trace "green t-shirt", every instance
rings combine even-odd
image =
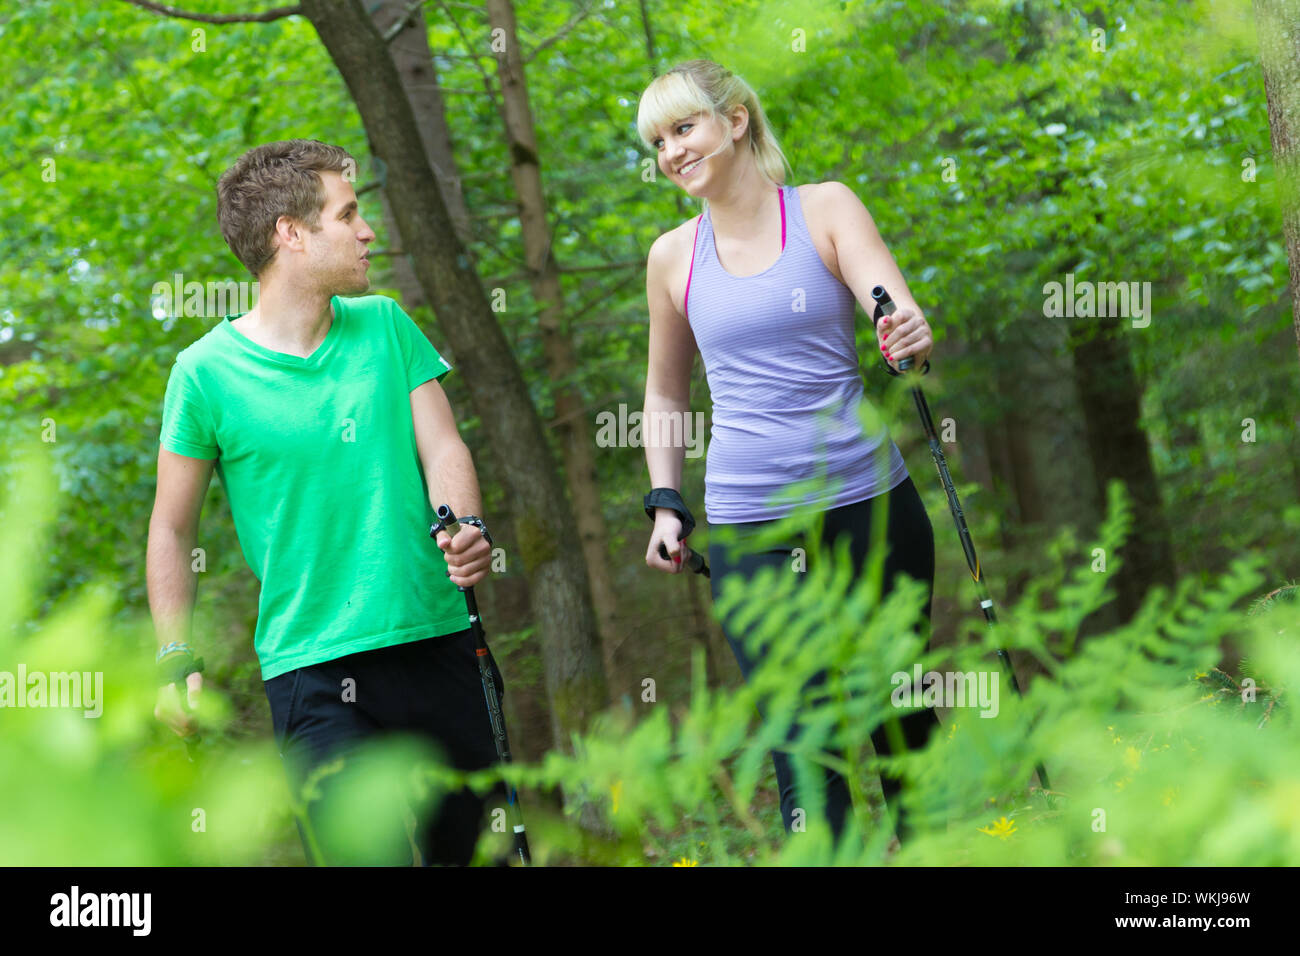
[[[417,448],[408,394],[420,385],[451,370],[410,317],[391,298],[375,295],[346,299],[333,297],[334,319],[322,344],[307,359],[267,349],[236,331],[229,316],[177,356],[165,391],[161,447],[180,455],[216,461],[215,468],[227,492],[243,556],[261,584],[255,642],[264,681],[293,669],[356,653],[459,631],[470,627],[464,597],[446,575],[445,559],[428,532],[435,518]]]

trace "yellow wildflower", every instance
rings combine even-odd
[[[1005,840],[1012,834],[1017,831],[1013,820],[1009,820],[1004,816],[988,827],[984,827],[978,828],[980,832],[999,837]]]
[[[690,860],[685,857],[683,857],[680,861],[671,863],[673,867],[691,867],[698,866],[698,862],[694,860]]]

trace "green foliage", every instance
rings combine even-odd
[[[0,548],[9,560],[0,583],[0,672],[97,674],[101,688],[93,707],[40,707],[14,707],[12,699],[2,711],[5,731],[0,737],[0,766],[8,783],[0,797],[0,860],[5,865],[124,865],[245,864],[259,861],[276,820],[265,799],[280,777],[275,753],[263,740],[206,753],[204,766],[188,763],[178,740],[166,742],[153,717],[155,695],[150,636],[140,622],[126,624],[111,620],[111,593],[102,580],[92,581],[45,614],[35,604],[44,567],[36,560],[48,543],[55,498],[50,492],[50,464],[41,445],[33,447],[17,466],[9,459],[9,486],[0,497]],[[204,720],[215,727],[225,719],[219,693],[207,692]]]
[[[715,58],[753,83],[794,167],[794,184],[840,179],[862,197],[936,332],[935,412],[961,422],[962,454],[950,458],[987,566],[1029,573],[1028,589],[997,635],[1049,671],[1022,705],[1024,720],[961,718],[954,733],[1013,762],[1005,780],[961,781],[964,800],[983,784],[1008,813],[1037,753],[1076,808],[1089,798],[1112,810],[1097,861],[1165,860],[1179,850],[1127,834],[1149,813],[1132,800],[1155,761],[1134,721],[1155,733],[1157,695],[1138,713],[1118,682],[1105,696],[1093,669],[1137,667],[1145,686],[1212,695],[1182,715],[1181,732],[1206,734],[1230,710],[1250,729],[1274,706],[1265,726],[1222,764],[1264,784],[1232,803],[1226,770],[1205,787],[1204,837],[1182,834],[1184,860],[1212,859],[1213,813],[1276,820],[1266,795],[1287,795],[1285,746],[1268,774],[1252,778],[1253,747],[1277,744],[1290,664],[1266,628],[1286,615],[1283,601],[1245,622],[1235,638],[1251,663],[1238,669],[1208,650],[1238,616],[1205,603],[1243,596],[1237,555],[1260,552],[1282,580],[1300,557],[1294,405],[1294,355],[1268,126],[1248,5],[1181,3],[826,2],[743,0],[720,5],[602,4],[574,25],[568,5],[528,0],[517,5],[554,242],[567,302],[565,329],[580,353],[578,385],[590,414],[642,401],[647,341],[643,264],[651,240],[699,210],[663,177],[649,179],[633,124],[638,96],[654,72],[695,55]],[[119,716],[88,721],[51,710],[10,712],[1,765],[24,785],[6,794],[3,851],[16,862],[257,860],[251,842],[176,844],[208,771],[174,763],[180,749],[141,715],[153,709],[132,662],[148,653],[144,558],[163,390],[174,355],[209,329],[217,316],[155,318],[150,289],[178,272],[201,281],[245,277],[216,230],[214,180],[246,147],[300,135],[341,143],[362,160],[360,191],[373,184],[366,140],[348,93],[305,19],[202,27],[207,49],[195,50],[194,25],[118,2],[31,0],[0,22],[0,62],[8,85],[0,141],[11,161],[0,174],[0,445],[7,453],[54,426],[45,484],[59,489],[40,549],[3,552],[13,631],[0,668],[39,648],[103,670]],[[1041,314],[1042,285],[1069,270],[1084,278],[1151,280],[1156,298],[1150,327],[1125,333],[1144,389],[1143,415],[1187,590],[1153,597],[1140,627],[1081,641],[1080,626],[1118,565],[1099,575],[1067,526],[1001,551],[1012,511],[961,473],[970,422],[1001,426],[1015,401],[1000,383],[1021,373],[1021,344],[1068,377],[1062,330]],[[496,107],[482,94],[488,22],[455,5],[425,11],[475,235],[471,248],[485,287],[507,291],[502,323],[543,416],[553,409]],[[619,659],[658,675],[661,700],[691,700],[678,717],[610,715],[608,736],[583,743],[590,761],[618,758],[624,732],[667,766],[678,759],[684,718],[725,720],[782,694],[747,688],[730,709],[702,697],[674,628],[683,582],[644,570],[644,461],[638,449],[614,449],[596,456],[620,605]],[[561,819],[529,819],[562,852],[618,855],[648,839],[659,861],[709,845],[708,859],[795,859],[771,821],[767,765],[757,746],[703,725],[689,739],[696,771],[717,756],[716,775],[669,795],[631,794],[645,775],[590,777],[585,793],[599,803],[621,779],[626,840],[607,851]],[[280,789],[250,637],[257,602],[220,483],[213,484],[200,532],[209,563],[200,588],[196,630],[229,710],[206,746],[222,777],[256,766]],[[1092,776],[1097,717],[1140,752],[1139,774],[1112,796]],[[446,384],[477,461],[488,515],[504,498],[457,375]],[[1020,815],[1009,839],[960,831],[1008,851],[1029,839],[1075,850],[1057,818]],[[1098,691],[1074,738],[1048,704],[1069,679]],[[936,602],[969,607],[959,559],[942,546]],[[244,827],[297,852],[291,821],[282,811]],[[1186,672],[1144,674],[1148,644],[1181,660]],[[912,465],[910,413],[895,406],[885,417]],[[817,635],[821,652],[869,654],[880,635],[839,644]],[[832,723],[817,730],[864,767],[867,757]],[[683,494],[702,500],[703,461],[686,461]],[[1208,741],[1169,745],[1199,774]],[[578,792],[585,772],[552,763],[548,778]],[[361,192],[362,206],[390,249],[374,191]],[[521,643],[522,676],[540,685],[541,662]],[[943,496],[919,481],[938,534]],[[879,810],[866,772],[857,814]],[[693,408],[708,409],[707,384],[697,366]],[[1257,702],[1235,703],[1245,677],[1256,680]],[[1078,429],[1076,408],[1059,410],[1061,434]],[[882,705],[858,702],[852,714],[870,724]],[[876,354],[864,320],[859,343],[873,368]],[[987,635],[963,646],[991,661]],[[885,396],[885,376],[867,374],[872,397]],[[1293,844],[1279,839],[1268,851],[1294,861]],[[1161,637],[1162,628],[1203,630],[1199,637]],[[393,286],[377,254],[376,289]],[[948,638],[952,615],[936,615],[936,631]],[[801,673],[812,664],[791,650],[788,664]],[[428,309],[416,313],[442,346]],[[1076,504],[1045,480],[1043,494]],[[18,477],[5,456],[0,483]],[[654,29],[648,56],[642,9]]]
[[[1093,571],[1092,549],[1056,548],[1052,566],[1005,617],[1007,624],[959,647],[915,656],[918,585],[903,578],[882,604],[879,551],[852,586],[845,551],[813,554],[806,572],[763,573],[748,585],[730,581],[718,612],[757,620],[754,641],[767,645],[767,660],[741,688],[709,691],[698,654],[689,697],[655,703],[640,720],[626,706],[607,712],[567,755],[554,750],[537,763],[462,775],[399,740],[328,766],[292,801],[268,743],[222,738],[230,712],[216,688],[205,689],[202,719],[221,745],[201,745],[197,764],[185,761],[179,743],[153,721],[153,673],[146,626],[111,621],[108,596],[96,580],[44,615],[32,603],[40,584],[33,556],[45,545],[54,508],[44,450],[34,446],[7,471],[14,477],[0,505],[0,546],[15,559],[0,584],[0,671],[100,673],[104,684],[99,718],[61,707],[6,707],[0,762],[9,783],[0,799],[0,840],[4,864],[242,864],[264,862],[289,825],[283,806],[301,814],[331,776],[348,779],[321,818],[326,839],[354,851],[401,843],[404,833],[379,827],[375,806],[420,806],[464,779],[484,792],[503,776],[538,792],[563,787],[572,812],[562,819],[526,802],[538,860],[638,864],[682,857],[704,863],[873,864],[888,859],[889,828],[870,798],[871,777],[880,768],[905,775],[908,802],[923,832],[891,859],[901,864],[1286,865],[1300,861],[1296,812],[1300,783],[1300,750],[1282,694],[1300,670],[1290,639],[1294,614],[1286,602],[1243,614],[1239,606],[1261,586],[1257,560],[1242,560],[1209,589],[1184,579],[1173,594],[1154,592],[1130,625],[1077,643],[1076,623],[1108,598],[1107,578],[1124,570]],[[912,669],[990,670],[996,645],[1032,655],[1051,669],[1021,700],[1002,690],[995,710],[954,707],[925,750],[882,759],[871,754],[869,733],[899,711],[890,698],[891,675]],[[796,757],[809,827],[787,838],[773,823],[776,807],[760,808],[771,748],[782,745],[798,711],[803,730],[787,747]],[[854,821],[837,849],[819,818],[816,769],[837,768],[853,782]],[[1216,665],[1225,638],[1242,648],[1257,676],[1257,699]],[[1113,554],[1130,520],[1118,484],[1097,546]],[[1052,810],[1026,786],[1039,760],[1050,768],[1057,804]],[[494,834],[481,847],[480,861],[502,853],[507,836]],[[829,661],[833,676],[820,691],[805,685]],[[1041,602],[1052,583],[1058,600],[1050,609]]]
[[[311,828],[311,839],[337,848],[345,863],[382,845],[408,847],[407,834],[384,824],[401,817],[379,811],[407,805],[415,808],[438,798],[437,755],[400,738],[362,749],[343,766],[326,766],[302,795],[290,796],[275,747],[267,737],[231,736],[232,708],[218,686],[206,684],[200,698],[199,718],[203,736],[190,761],[179,739],[153,718],[156,694],[152,631],[146,619],[114,620],[111,591],[102,578],[93,579],[45,612],[37,604],[42,567],[36,559],[49,543],[56,506],[47,447],[32,445],[3,462],[10,481],[0,494],[0,550],[7,558],[0,581],[0,765],[6,784],[0,791],[0,866],[112,866],[239,865],[302,861],[290,810],[306,819],[307,804],[322,797],[323,779],[335,774],[344,782],[324,807],[318,829]],[[75,697],[59,697],[54,691],[55,674],[82,676]],[[49,691],[34,697],[38,684]]]
[[[590,414],[643,400],[646,336],[643,261],[652,239],[699,210],[662,176],[648,181],[633,123],[638,96],[654,71],[691,56],[713,56],[756,86],[800,183],[841,179],[861,195],[937,333],[937,360],[966,346],[1024,341],[1068,364],[1041,309],[1043,282],[1068,268],[1085,277],[1152,280],[1157,318],[1129,338],[1146,391],[1148,426],[1166,503],[1185,520],[1175,541],[1179,567],[1220,571],[1242,547],[1269,548],[1283,567],[1299,558],[1294,531],[1252,502],[1295,497],[1292,437],[1290,329],[1278,290],[1286,283],[1264,105],[1248,17],[1217,4],[794,3],[744,0],[729,4],[648,8],[656,60],[647,57],[638,5],[601,5],[527,64],[556,257],[565,280],[566,328],[580,354],[579,386]],[[117,2],[32,0],[0,23],[0,57],[12,91],[0,127],[5,154],[24,158],[0,172],[0,207],[14,226],[0,237],[0,441],[31,437],[50,419],[60,430],[60,483],[70,488],[45,583],[51,597],[83,583],[86,569],[115,569],[120,614],[144,609],[143,547],[163,389],[174,354],[205,332],[217,317],[153,318],[149,290],[178,272],[200,281],[245,277],[216,230],[214,181],[243,149],[268,140],[304,135],[341,143],[362,159],[362,190],[373,176],[355,109],[309,24],[299,16],[267,23],[198,26]],[[426,10],[434,56],[475,232],[473,251],[485,288],[503,288],[509,308],[500,316],[543,417],[552,410],[540,334],[522,257],[498,111],[480,91],[489,24],[468,11]],[[629,596],[629,619],[652,613],[672,581],[647,580],[637,559],[646,531],[630,501],[645,490],[644,458],[631,448],[596,455],[619,592]],[[199,607],[246,661],[256,588],[244,569],[220,487],[215,484],[203,526],[211,565]],[[1023,358],[996,350],[936,364],[949,391],[944,413],[961,422],[1002,422],[1008,410],[997,373]],[[457,375],[445,382],[480,467],[487,509],[503,498]],[[517,4],[525,44],[559,33],[573,13],[561,3]],[[703,462],[688,459],[683,478],[688,501],[701,500]],[[361,195],[382,247],[391,247],[372,190]],[[698,367],[693,408],[708,409],[708,390]],[[1246,416],[1260,425],[1255,443],[1238,440]],[[866,321],[860,322],[862,352],[876,360]],[[377,254],[376,289],[393,288]],[[1243,160],[1258,165],[1258,182],[1243,181]],[[45,159],[56,162],[56,180],[42,179]],[[1093,29],[1104,31],[1106,50],[1093,50]]]
[[[539,787],[560,787],[599,807],[606,824],[622,837],[606,847],[619,862],[636,864],[673,855],[657,834],[695,818],[706,822],[708,838],[697,854],[700,863],[875,864],[885,860],[891,830],[864,798],[867,776],[881,766],[905,774],[907,801],[924,831],[891,858],[896,863],[934,865],[1294,865],[1300,858],[1295,799],[1300,790],[1300,751],[1287,709],[1267,702],[1281,691],[1238,703],[1204,691],[1197,680],[1216,667],[1223,639],[1236,641],[1279,688],[1294,685],[1300,662],[1278,625],[1289,619],[1281,607],[1247,617],[1239,608],[1263,580],[1256,560],[1239,561],[1210,588],[1185,579],[1173,593],[1153,592],[1134,621],[1111,632],[1076,642],[1077,623],[1111,598],[1107,580],[1123,569],[1094,570],[1093,551],[1067,548],[1062,540],[1050,567],[1005,618],[1007,623],[962,646],[914,658],[917,586],[906,581],[881,605],[878,576],[869,572],[851,588],[845,553],[810,561],[805,581],[797,573],[761,574],[747,585],[730,581],[718,611],[758,619],[757,641],[768,645],[768,658],[743,688],[709,692],[697,658],[689,701],[656,703],[639,721],[626,710],[611,712],[566,755],[551,752],[537,767],[512,769],[511,777]],[[888,689],[894,672],[912,673],[911,664],[964,672],[997,669],[993,653],[997,645],[1032,655],[1050,668],[1021,699],[1003,681],[996,709],[954,706],[925,750],[883,759],[871,757],[869,733],[895,712]],[[809,769],[830,765],[851,779],[855,821],[837,849],[819,820],[817,793],[805,791],[808,829],[785,837],[751,811],[772,748],[785,742],[797,708],[804,729],[788,748]],[[1114,554],[1131,519],[1119,484],[1115,484],[1107,522],[1094,546]],[[1054,807],[1028,782],[1040,760],[1053,778]],[[833,676],[822,692],[806,689],[806,680],[830,662]],[[562,852],[577,841],[573,829],[539,852]],[[1228,709],[1250,716],[1249,721],[1222,719]],[[1054,608],[1042,603],[1048,589],[1057,593]]]

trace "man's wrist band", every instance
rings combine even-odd
[[[180,652],[187,654],[192,654],[191,648],[189,647],[188,643],[180,641],[174,641],[166,644],[159,648],[156,657],[156,663],[161,662],[164,658],[173,653]]]
[[[671,488],[663,487],[653,489],[644,497],[643,502],[647,516],[653,522],[655,518],[655,508],[662,507],[674,511],[683,523],[682,531],[679,540],[688,537],[695,527],[695,520],[677,490]]]
[[[158,663],[158,679],[160,686],[184,680],[192,673],[204,671],[204,662],[202,658],[195,658],[187,648],[183,651],[172,653]]]

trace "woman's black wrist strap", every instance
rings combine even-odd
[[[676,489],[663,487],[653,489],[644,497],[643,501],[646,513],[652,522],[655,520],[655,508],[660,507],[669,509],[675,512],[681,520],[683,525],[679,540],[686,539],[695,527],[695,521],[690,511]]]

